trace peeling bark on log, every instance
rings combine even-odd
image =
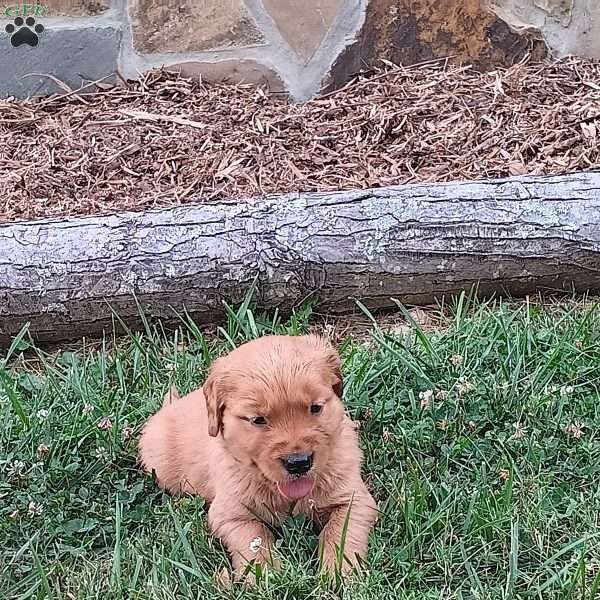
[[[357,297],[374,310],[393,306],[392,297],[410,304],[422,304],[478,286],[480,295],[498,294],[517,296],[540,290],[559,292],[600,290],[600,172],[543,178],[518,178],[496,181],[407,186],[334,193],[288,195],[238,203],[200,204],[154,211],[0,225],[0,343],[5,344],[27,322],[38,341],[51,342],[97,335],[113,325],[110,307],[133,327],[140,321],[134,295],[148,315],[171,318],[185,307],[200,323],[214,321],[222,314],[223,301],[240,302],[258,272],[260,278],[256,298],[260,308],[286,310],[313,292],[319,296],[321,310],[338,313],[352,310]]]

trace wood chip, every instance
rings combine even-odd
[[[253,87],[203,83],[159,70],[146,73],[141,80],[118,87],[90,83],[86,94],[73,90],[42,100],[0,101],[0,222],[55,216],[147,209],[197,201],[252,198],[257,195],[303,191],[325,191],[407,183],[493,178],[526,173],[541,175],[595,169],[600,166],[598,131],[600,124],[600,64],[570,57],[542,64],[519,64],[507,69],[484,73],[438,61],[408,68],[390,65],[357,78],[342,89],[300,105],[276,99]]]

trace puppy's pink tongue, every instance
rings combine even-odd
[[[314,479],[307,477],[300,477],[300,478],[278,483],[277,485],[280,493],[289,500],[298,500],[308,495],[312,490],[314,486]]]

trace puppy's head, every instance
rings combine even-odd
[[[342,381],[339,356],[331,346],[317,336],[269,336],[247,343],[214,363],[203,389],[207,405],[209,435],[214,436],[221,435],[227,449],[238,461],[257,468],[287,499],[296,500],[309,494],[320,474],[324,473],[330,461],[335,460],[330,451],[332,439],[340,433],[344,415],[344,409],[341,401]]]

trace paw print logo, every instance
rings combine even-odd
[[[23,44],[27,44],[33,47],[37,46],[39,39],[38,34],[41,34],[44,30],[43,25],[35,23],[35,19],[30,16],[25,20],[21,17],[16,17],[14,20],[14,24],[7,24],[5,28],[6,32],[11,35],[10,41],[13,47],[17,47]]]

